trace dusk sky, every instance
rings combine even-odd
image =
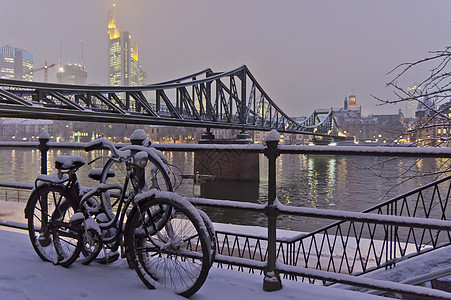
[[[390,106],[378,107],[370,95],[386,98],[392,97],[392,91],[384,86],[392,78],[385,74],[400,63],[419,59],[426,56],[430,50],[440,50],[451,43],[451,0],[430,1],[412,0],[343,1],[329,0],[310,1],[292,0],[192,0],[188,1],[164,0],[116,0],[116,22],[120,31],[129,31],[139,44],[139,61],[145,71],[149,72],[149,82],[159,82],[195,72],[210,67],[216,72],[227,71],[246,64],[270,97],[290,116],[308,115],[316,108],[342,107],[345,96],[355,93],[365,115],[369,113],[395,113],[404,106]],[[113,0],[3,0],[0,12],[0,45],[8,45],[25,49],[34,54],[34,68],[58,62],[61,41],[63,64],[76,63],[81,64],[81,39],[84,44],[84,53],[89,83],[106,85],[107,79],[107,12],[112,6]],[[408,76],[402,84],[423,79],[428,73],[417,72]],[[56,67],[49,72],[49,81],[56,81]],[[44,72],[36,72],[35,81],[43,81]]]

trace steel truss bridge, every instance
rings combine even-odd
[[[265,131],[276,129],[281,132],[318,135],[338,138],[338,127],[331,111],[316,111],[303,121],[298,123],[284,113],[266,93],[245,65],[231,71],[216,74],[210,69],[169,81],[137,87],[87,86],[29,82],[5,79],[0,79],[0,116],[39,119],[50,119],[97,122],[199,127]]]

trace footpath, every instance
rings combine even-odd
[[[145,287],[133,270],[128,269],[126,262],[122,259],[109,265],[93,264],[86,266],[76,262],[69,268],[65,268],[41,261],[35,253],[24,230],[10,230],[0,225],[0,299],[4,300],[41,299],[122,299],[186,299],[166,290],[150,290]],[[345,300],[370,299],[382,299],[381,297],[350,291],[335,289],[303,283],[284,280],[282,289],[275,292],[266,292],[262,290],[263,276],[224,269],[212,268],[204,285],[191,299],[197,300],[254,299],[264,300],[275,299],[341,299]]]

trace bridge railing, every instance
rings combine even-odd
[[[218,207],[260,212],[268,217],[268,227],[260,234],[248,234],[231,230],[217,230],[217,251],[216,266],[250,272],[259,272],[265,274],[264,289],[273,290],[281,287],[280,274],[285,278],[326,284],[334,282],[374,289],[380,289],[425,296],[442,297],[442,294],[421,289],[410,290],[404,285],[353,277],[380,268],[390,268],[407,258],[451,244],[451,228],[449,203],[451,175],[373,207],[361,213],[298,207],[283,206],[276,198],[275,173],[275,161],[280,152],[293,153],[293,147],[279,146],[277,141],[267,142],[267,148],[259,145],[247,147],[249,151],[262,152],[268,157],[269,175],[268,203],[264,205],[260,204],[197,198],[188,198],[191,202],[199,206]],[[304,218],[319,218],[339,221],[328,226],[310,233],[302,233],[285,237],[276,231],[276,221],[279,215],[298,216]],[[50,147],[74,148],[75,144],[61,144],[42,139],[40,143],[15,143],[14,148],[21,144],[28,147],[39,147],[42,155],[42,166],[47,165],[46,154]],[[19,184],[0,182],[0,186],[26,189],[30,187],[25,184]],[[397,152],[384,150],[382,156]],[[343,148],[347,154],[354,152],[350,149]],[[410,150],[403,150],[408,156]],[[193,149],[197,148],[201,145],[194,145]],[[438,149],[435,154],[441,156]],[[77,148],[84,148],[81,143]],[[441,150],[447,157],[446,150]]]

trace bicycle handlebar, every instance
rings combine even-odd
[[[89,152],[95,150],[99,150],[103,149],[102,144],[103,143],[99,140],[95,140],[93,141],[88,143],[88,145],[84,148],[86,152]]]
[[[99,150],[106,149],[111,151],[111,157],[115,159],[125,159],[130,157],[132,151],[144,151],[153,157],[159,164],[163,166],[167,164],[167,158],[159,151],[154,148],[150,147],[149,148],[150,142],[146,144],[149,146],[130,145],[124,146],[119,150],[115,147],[114,143],[109,140],[105,139],[98,139],[88,143],[85,147],[85,151]]]
[[[110,141],[106,139],[98,139],[88,143],[85,148],[85,151],[90,152],[88,151],[106,149],[111,151],[113,157],[118,158],[120,155],[114,144]]]

